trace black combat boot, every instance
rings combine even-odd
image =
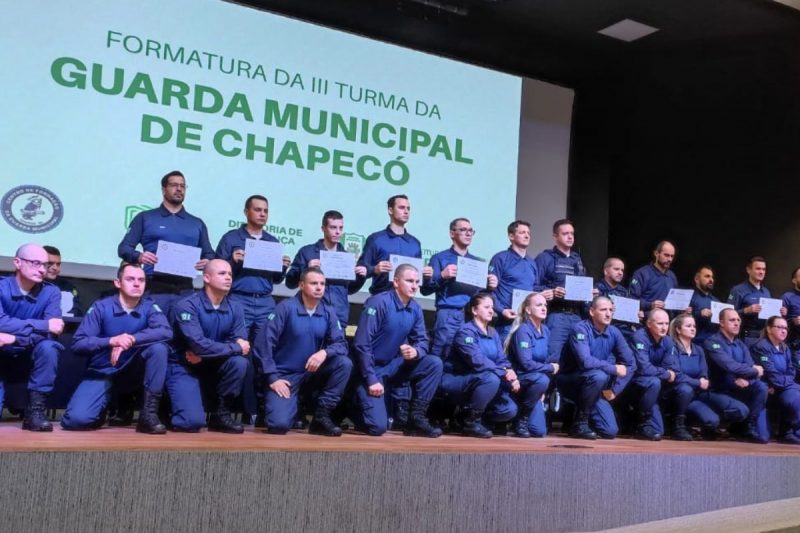
[[[136,428],[136,432],[155,435],[166,434],[166,427],[161,422],[158,416],[158,411],[162,394],[144,391],[144,401],[143,406],[140,412],[138,422]]]
[[[589,440],[597,440],[597,434],[589,427],[589,417],[588,413],[579,412],[572,424],[568,433],[570,437],[575,438]]]
[[[50,432],[54,429],[46,416],[46,406],[47,394],[36,391],[29,391],[29,400],[25,412],[22,429],[38,432]]]
[[[243,426],[232,417],[231,408],[234,398],[229,396],[220,396],[218,399],[218,406],[216,412],[211,415],[208,425],[208,430],[233,434],[241,434],[244,430]]]
[[[662,435],[652,428],[649,422],[651,418],[651,413],[641,413],[635,435],[636,438],[641,440],[656,441],[661,441]]]
[[[482,424],[483,411],[477,410],[465,410],[462,421],[462,434],[465,436],[470,436],[480,438],[491,438],[494,434]]]
[[[308,428],[310,434],[322,435],[332,437],[338,437],[342,435],[342,429],[333,422],[331,415],[330,410],[322,406],[318,406],[315,411],[314,416]]]
[[[394,415],[390,429],[396,431],[404,431],[408,425],[409,421],[410,403],[408,400],[397,400],[394,404]]]
[[[673,430],[672,435],[673,440],[684,441],[692,441],[693,439],[692,435],[687,429],[685,425],[686,415],[676,415],[675,417]]]
[[[407,436],[420,436],[430,438],[439,438],[443,433],[441,429],[431,425],[427,417],[429,403],[417,399],[410,401],[410,405],[407,423],[402,433]]]
[[[532,409],[528,407],[522,406],[514,423],[514,436],[521,438],[531,438],[531,434],[528,425],[530,416],[532,412]]]

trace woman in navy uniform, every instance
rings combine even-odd
[[[550,330],[544,323],[547,316],[547,301],[541,294],[531,293],[524,299],[505,344],[505,350],[517,374],[520,385],[518,401],[520,408],[514,427],[515,435],[522,438],[535,437],[545,437],[547,430],[542,398],[550,384],[550,378],[559,371],[559,354],[553,355],[549,349]]]
[[[445,372],[442,379],[441,388],[448,400],[456,404],[461,410],[462,433],[466,436],[489,438],[494,434],[483,425],[484,420],[493,425],[505,424],[516,416],[517,408],[509,393],[520,391],[520,383],[503,350],[499,335],[490,325],[494,312],[492,295],[487,292],[479,292],[472,296],[465,309],[465,323],[456,334],[450,354],[445,364]]]

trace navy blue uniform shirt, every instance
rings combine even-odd
[[[631,350],[618,328],[610,324],[602,333],[597,329],[591,320],[587,319],[576,324],[569,338],[567,349],[562,352],[561,359],[561,372],[567,373],[574,372],[582,372],[598,368],[611,376],[617,376],[616,364],[626,365],[628,373],[635,371],[634,357]],[[621,391],[612,389],[616,393]]]
[[[273,285],[283,281],[285,268],[280,272],[273,272],[244,268],[243,261],[237,262],[232,260],[233,252],[237,250],[245,250],[246,239],[255,239],[247,231],[244,224],[239,228],[226,232],[220,240],[216,252],[216,257],[228,261],[232,268],[233,280],[232,291],[248,293],[260,293],[264,295],[272,295]],[[279,242],[277,238],[263,230],[260,240],[270,242]]]
[[[538,268],[534,259],[527,255],[521,256],[510,247],[494,255],[490,262],[489,273],[495,274],[498,279],[498,285],[494,292],[495,311],[499,317],[503,310],[511,308],[514,289],[539,292],[544,288],[541,283]]]
[[[425,279],[419,291],[424,295],[436,294],[435,299],[436,309],[464,309],[472,295],[483,289],[478,287],[457,282],[455,278],[443,279],[442,272],[447,266],[457,264],[458,258],[464,257],[475,260],[481,260],[468,252],[463,257],[459,254],[451,247],[432,256],[429,263],[433,271],[432,277]]]
[[[189,351],[202,358],[215,358],[242,354],[242,348],[235,340],[240,339],[247,340],[247,331],[244,324],[243,311],[237,306],[232,306],[227,297],[223,298],[218,308],[214,308],[204,291],[199,291],[175,303],[172,310],[172,322],[175,334],[174,343],[177,353],[173,354],[181,362],[185,361],[183,353]]]
[[[455,335],[450,355],[446,361],[447,372],[460,375],[490,371],[503,379],[507,370],[512,366],[503,350],[499,336],[493,328],[489,327],[485,334],[473,320],[464,324]]]
[[[692,342],[691,349],[691,353],[688,353],[679,343],[674,343],[677,360],[680,369],[680,373],[676,379],[676,383],[686,383],[697,389],[700,385],[700,378],[709,379],[709,373],[704,350],[698,345]]]
[[[764,378],[770,387],[779,392],[792,388],[798,387],[795,381],[795,376],[796,370],[793,363],[791,351],[785,343],[779,346],[773,345],[768,338],[761,338],[752,348],[752,354],[757,364],[764,368]]]
[[[696,343],[703,343],[707,338],[719,331],[719,324],[715,324],[711,322],[711,317],[705,317],[701,315],[701,311],[705,309],[711,309],[711,301],[719,302],[719,299],[715,297],[712,293],[706,293],[695,287],[695,289],[690,304],[697,328]]]
[[[22,294],[16,276],[12,275],[0,280],[0,332],[16,335],[17,339],[13,345],[3,347],[2,351],[21,352],[50,337],[49,330],[49,319],[61,317],[60,302],[60,292],[58,288],[48,282],[39,283],[27,294]]]
[[[756,288],[748,280],[733,287],[728,297],[728,301],[740,315],[742,320],[741,329],[741,334],[745,335],[749,334],[754,335],[762,330],[767,320],[758,318],[758,313],[745,314],[743,310],[747,307],[754,304],[758,304],[761,298],[770,298],[772,293],[762,284],[761,288]]]
[[[630,284],[629,290],[633,298],[639,299],[643,310],[647,311],[651,309],[653,301],[659,300],[664,301],[668,294],[670,289],[678,287],[677,279],[674,273],[670,269],[663,273],[659,270],[651,263],[635,271]]]
[[[757,372],[753,367],[754,363],[749,350],[743,341],[737,338],[730,341],[720,332],[708,338],[703,345],[710,362],[709,366],[710,374],[711,388],[716,391],[724,392],[738,389],[734,382],[738,378],[742,378],[752,382],[758,378]]]
[[[380,261],[388,261],[391,254],[417,258],[422,258],[421,242],[407,231],[402,234],[395,234],[388,225],[386,229],[376,232],[368,236],[362,254],[357,263],[358,265],[367,267],[367,277],[373,278],[369,291],[373,295],[393,289],[392,280],[389,279],[389,273],[374,274],[374,268]],[[422,277],[422,271],[418,274]]]
[[[662,338],[659,342],[655,342],[646,327],[640,329],[633,334],[632,343],[633,351],[636,362],[636,376],[654,376],[665,381],[669,379],[668,368],[677,374],[681,371],[676,356],[672,339],[668,336]]]
[[[508,355],[517,373],[534,372],[552,374],[554,369],[551,363],[558,363],[559,356],[554,356],[549,353],[549,346],[550,330],[545,324],[541,324],[541,330],[537,330],[531,320],[525,320],[512,335],[508,345]]]

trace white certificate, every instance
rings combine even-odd
[[[158,241],[156,254],[158,258],[158,262],[154,266],[154,271],[157,272],[190,278],[194,278],[197,274],[195,267],[196,263],[200,260],[202,250],[198,247],[189,246],[162,240]]]
[[[72,292],[66,291],[61,291],[60,296],[60,305],[62,317],[72,317],[74,316],[71,312],[74,306],[74,296]]]
[[[459,257],[457,261],[457,269],[456,280],[457,282],[481,288],[486,288],[487,284],[488,270],[488,263],[484,261],[476,260],[464,257]]]
[[[640,321],[639,317],[640,305],[640,300],[613,295],[609,296],[614,304],[614,308],[613,317],[615,320],[638,324]]]
[[[514,289],[512,295],[512,302],[511,307],[514,312],[518,313],[521,305],[522,305],[526,297],[534,291],[530,291],[521,289]]]
[[[593,296],[592,292],[594,283],[593,278],[586,276],[579,276],[567,275],[565,278],[565,294],[564,299],[574,301],[583,301],[587,302],[592,300]]]
[[[392,265],[392,268],[389,274],[389,279],[393,281],[395,271],[397,267],[403,264],[408,264],[415,267],[418,271],[420,279],[422,278],[424,264],[422,258],[417,258],[399,255],[391,254],[389,259]]]
[[[320,253],[320,268],[328,279],[350,280],[355,280],[355,273],[356,257],[353,253],[321,250]]]
[[[243,268],[276,272],[282,272],[283,268],[283,245],[277,242],[265,241],[258,239],[245,239],[244,261]]]
[[[761,306],[761,310],[758,315],[758,319],[767,319],[773,316],[781,316],[780,310],[783,304],[781,299],[765,298],[760,298],[759,303]]]
[[[710,307],[712,315],[711,318],[711,323],[718,324],[720,323],[719,318],[719,313],[724,309],[728,308],[733,309],[734,307],[733,305],[721,302],[711,301],[711,307]]]
[[[693,289],[680,289],[672,288],[669,292],[664,302],[664,308],[672,310],[680,310],[682,311],[689,307],[694,291]]]

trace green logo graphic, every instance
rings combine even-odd
[[[124,225],[125,229],[128,229],[132,221],[137,214],[141,212],[153,209],[152,207],[142,204],[138,205],[129,205],[125,207],[125,214]]]
[[[584,334],[580,333],[576,334],[576,340],[580,341],[585,339],[586,338]]]
[[[529,343],[526,341],[521,341],[520,343],[520,347],[524,349],[528,348],[529,347]]]
[[[182,321],[187,321],[191,320],[191,314],[187,312],[184,312],[180,314],[180,317]]]
[[[354,255],[360,256],[362,252],[366,240],[365,236],[353,233],[343,233],[341,243],[345,249],[346,252],[356,254]]]
[[[465,343],[468,344],[472,344],[474,340],[473,338],[468,336],[468,337],[465,338]]]
[[[368,307],[366,311],[368,315],[373,316],[377,315],[376,314],[376,309],[373,307]]]

